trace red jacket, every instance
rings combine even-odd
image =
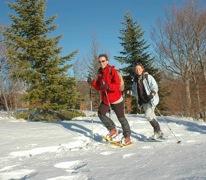
[[[104,69],[100,68],[98,72],[96,80],[93,80],[91,85],[97,90],[100,91],[101,100],[102,100],[104,104],[109,105],[109,103],[111,104],[116,101],[119,100],[122,95],[121,91],[120,90],[120,79],[116,69],[115,70],[114,66],[107,65]],[[103,85],[104,83],[108,85],[108,90],[106,90],[106,92],[100,89],[102,83]],[[108,99],[107,97],[108,95]]]

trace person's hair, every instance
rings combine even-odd
[[[144,70],[144,65],[142,63],[138,62],[134,64],[134,67],[139,66],[141,66]]]
[[[98,59],[101,57],[105,57],[108,62],[109,59],[107,54],[99,54]]]

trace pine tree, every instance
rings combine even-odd
[[[7,52],[10,64],[13,79],[20,79],[27,84],[27,87],[25,99],[29,101],[29,105],[30,109],[37,109],[44,112],[61,110],[75,107],[77,98],[76,84],[75,79],[67,75],[68,71],[71,66],[69,62],[77,52],[75,51],[64,57],[60,57],[61,48],[57,47],[61,36],[52,37],[48,34],[55,30],[56,26],[53,22],[56,17],[54,16],[45,19],[45,11],[46,5],[45,0],[17,0],[13,3],[9,3],[9,7],[15,11],[15,15],[10,15],[12,23],[5,34],[7,41]]]
[[[134,70],[133,68],[136,63],[140,63],[144,65],[146,71],[155,76],[156,78],[157,74],[158,76],[157,71],[152,64],[154,60],[151,56],[147,51],[149,46],[145,44],[147,43],[146,42],[143,37],[144,34],[139,24],[136,23],[128,13],[124,16],[123,27],[120,31],[121,36],[119,38],[121,41],[121,45],[123,49],[120,53],[121,55],[122,56],[117,56],[114,58],[122,64],[124,64],[124,67],[120,69],[124,75],[125,85],[125,90],[131,90],[132,80],[134,76]],[[132,112],[136,112],[136,101],[134,98],[132,101]]]

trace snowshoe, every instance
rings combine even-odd
[[[122,147],[123,146],[121,142],[122,141],[116,140],[108,136],[103,136],[103,140],[108,143],[112,145]]]

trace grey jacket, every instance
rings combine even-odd
[[[153,76],[149,74],[146,71],[143,75],[143,83],[145,90],[148,96],[151,92],[151,91],[155,92],[155,94],[153,98],[151,100],[151,104],[152,106],[156,106],[159,102],[158,87],[157,83]],[[132,95],[136,97],[137,102],[138,104],[138,98],[137,87],[137,83],[135,82],[133,82],[132,87]],[[147,79],[146,77],[147,75]]]

